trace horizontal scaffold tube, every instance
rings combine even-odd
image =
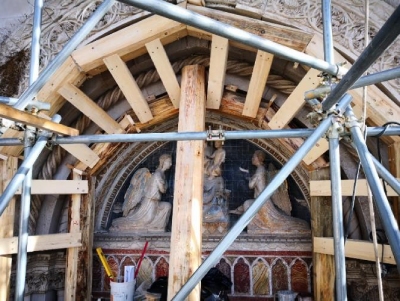
[[[340,68],[336,65],[331,64],[325,61],[271,41],[256,35],[230,25],[221,22],[172,4],[159,0],[117,0],[120,2],[134,6],[157,14],[168,18],[206,31],[217,35],[270,53],[282,58],[295,62],[297,62],[328,73],[332,75],[338,75],[338,73],[342,73],[344,69]]]
[[[85,135],[70,137],[57,137],[49,142],[57,145],[64,144],[77,144],[100,143],[138,142],[163,141],[205,140],[207,140],[209,136],[209,132],[171,132],[167,133],[152,133],[130,134],[109,134]],[[268,139],[291,138],[305,138],[310,136],[314,131],[314,129],[285,129],[283,130],[255,130],[229,131],[223,132],[223,139],[227,140],[244,139]],[[385,136],[400,135],[400,126],[387,127],[389,128],[377,127],[367,127],[367,136],[376,136],[380,135]],[[23,142],[17,138],[0,138],[0,146],[12,146],[23,145]],[[349,135],[349,133],[343,133],[340,135],[344,136]]]

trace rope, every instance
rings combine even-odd
[[[52,179],[58,168],[67,153],[63,148],[57,145],[49,155],[40,172],[36,178],[48,180]],[[109,90],[97,99],[96,104],[106,111],[125,97],[117,84],[114,88]],[[295,83],[280,76],[269,74],[267,81],[267,85],[288,95],[297,87]],[[172,68],[177,75],[185,65],[201,65],[209,68],[210,57],[208,56],[195,55],[172,63]],[[245,62],[230,60],[227,63],[226,73],[246,77],[252,76],[253,66]],[[32,207],[29,224],[30,234],[35,234],[36,222],[38,218],[42,202],[42,196],[34,195],[32,199]],[[159,74],[155,68],[136,76],[135,79],[139,87],[142,88],[160,80]],[[90,125],[91,121],[87,116],[81,115],[72,127],[77,128],[81,134]]]

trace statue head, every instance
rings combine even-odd
[[[172,165],[172,159],[171,155],[167,154],[162,154],[159,159],[159,168],[164,170],[168,170]]]
[[[262,165],[264,163],[266,156],[264,152],[260,150],[256,150],[253,155],[252,160],[253,165]]]

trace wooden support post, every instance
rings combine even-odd
[[[79,110],[87,116],[108,134],[113,134],[120,133],[124,132],[117,122],[113,119],[101,108],[91,99],[78,88],[70,83],[66,83],[65,85],[61,87],[58,91],[61,95]]]
[[[10,288],[11,269],[12,265],[12,259],[11,255],[0,256],[0,271],[1,275],[0,280],[0,300],[9,300]],[[3,213],[0,217],[0,239],[3,238],[13,237],[14,222],[15,214],[15,199],[13,198]],[[18,167],[18,159],[14,157],[10,157],[6,160],[0,160],[0,191],[4,191],[6,187],[7,183],[12,177],[15,173]]]
[[[395,177],[400,178],[400,142],[396,142],[392,144],[391,144],[388,149],[389,153],[389,167],[390,171]],[[392,201],[392,207],[393,213],[395,217],[397,220],[398,225],[400,225],[400,213],[399,209],[400,205],[400,197],[396,196],[391,199]]]
[[[168,293],[168,300],[172,299],[201,263],[202,239],[202,219],[203,183],[204,141],[177,141],[177,154],[175,174],[175,184],[171,240]],[[179,115],[178,132],[196,132],[205,130],[205,67],[197,65],[184,66],[182,71],[181,94],[181,102]],[[189,295],[187,300],[197,301],[200,297],[200,283]]]
[[[80,209],[80,225],[82,236],[82,246],[79,251],[77,267],[77,280],[75,297],[76,295],[76,301],[91,300],[92,283],[93,247],[94,211],[94,206],[95,202],[94,197],[95,189],[95,177],[89,177],[89,193],[83,196],[82,199]]]
[[[229,40],[225,38],[216,35],[212,35],[212,39],[210,59],[209,75],[207,93],[207,108],[212,109],[219,109],[224,89],[226,68],[227,64],[229,44]]]
[[[64,301],[75,301],[76,297],[77,275],[77,269],[79,248],[68,248],[66,258],[67,256],[67,261],[65,277],[65,290]],[[80,233],[80,210],[81,194],[72,194],[71,197],[70,213],[69,228],[69,233]],[[73,172],[73,181],[81,180],[81,176],[75,172]]]
[[[304,92],[311,90],[317,87],[320,83],[320,77],[318,77],[321,71],[314,69],[310,69],[308,72],[300,82],[295,89],[285,101],[281,107],[270,121],[269,125],[271,129],[283,129],[295,116],[305,103],[304,96]]]
[[[255,62],[253,71],[249,85],[249,87],[243,111],[243,115],[253,118],[255,118],[257,114],[258,109],[260,105],[262,97],[273,60],[273,55],[260,50],[257,53],[256,61]]]
[[[334,299],[335,283],[335,273],[334,256],[323,254],[313,252],[313,270],[314,292],[314,300],[318,301]],[[321,197],[311,196],[311,219],[312,233],[313,237],[333,237],[332,214],[332,201],[331,197]],[[325,180],[330,178],[330,173],[329,168],[323,168],[323,169],[312,171],[310,174],[310,179],[315,180]]]
[[[140,122],[144,123],[152,119],[153,117],[148,104],[135,80],[132,75],[130,71],[123,60],[116,53],[104,59],[105,64],[126,98],[138,118]]]
[[[166,52],[160,40],[161,39],[156,39],[151,42],[146,44],[147,51],[151,58],[153,62],[163,84],[175,108],[179,108],[180,93],[181,93],[179,84],[174,71],[171,64],[169,60]]]

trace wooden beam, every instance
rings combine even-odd
[[[0,269],[1,273],[0,282],[0,300],[9,300],[10,294],[11,273],[12,265],[12,259],[11,255],[4,255],[0,257]],[[15,198],[12,198],[9,203],[0,217],[0,239],[13,237],[14,224],[15,214]],[[0,160],[0,192],[4,191],[7,185],[7,182],[10,181],[13,176],[17,170],[18,166],[18,159],[14,157],[10,157],[6,160]]]
[[[79,87],[86,79],[86,73],[82,72],[74,61],[71,56],[57,69],[57,70],[51,78],[49,79],[38,93],[36,97],[39,101],[46,102],[51,104],[50,110],[45,113],[52,116],[60,110],[62,106],[65,102],[65,99],[57,92],[60,87],[66,83],[70,83],[74,85]]]
[[[177,79],[175,73],[169,60],[166,52],[160,40],[161,39],[155,39],[145,45],[158,73],[163,84],[175,108],[179,108],[179,103],[181,90]]]
[[[192,11],[219,21],[228,24],[272,41],[299,51],[304,51],[313,36],[300,30],[280,25],[267,22],[264,20],[259,20],[252,18],[233,14],[226,12],[199,6],[188,5],[187,8]],[[188,34],[197,38],[211,40],[212,34],[208,32],[189,26],[187,28]],[[230,45],[242,49],[253,51],[258,51],[254,48],[234,41],[229,41]]]
[[[55,234],[32,236],[28,236],[28,242],[27,251],[30,252],[45,251],[59,249],[63,249],[73,247],[77,247],[81,246],[81,233],[58,233],[60,234]],[[0,255],[4,255],[15,254],[18,252],[18,237],[13,237],[7,238],[0,239]]]
[[[323,138],[316,143],[316,144],[307,154],[303,159],[304,162],[308,165],[309,165],[312,163],[325,153],[329,148],[329,143],[327,139]]]
[[[216,35],[212,35],[212,39],[210,59],[209,76],[208,81],[207,96],[207,100],[206,107],[210,109],[219,109],[224,89],[225,81],[225,76],[228,56],[229,40],[225,38]]]
[[[77,274],[77,270],[79,247],[75,247],[73,248],[68,248],[66,258],[67,256],[67,262],[66,266],[64,292],[64,300],[69,301],[76,301]],[[71,204],[69,212],[70,216],[69,223],[69,233],[80,233],[80,212],[81,194],[72,194],[71,197]],[[73,181],[77,181],[81,180],[81,176],[75,172],[73,172]]]
[[[345,256],[351,258],[359,259],[360,260],[375,261],[375,256],[373,243],[368,241],[362,241],[347,239],[345,246]],[[323,254],[327,254],[334,255],[334,245],[333,238],[313,237],[313,252]],[[396,265],[396,262],[390,245],[384,244],[385,245],[378,244],[378,255],[382,263],[386,263]]]
[[[172,299],[201,264],[202,240],[202,220],[203,186],[203,165],[204,141],[178,141],[177,146],[173,214],[169,271],[169,275],[173,275],[168,284],[168,299]],[[182,71],[181,92],[181,104],[179,114],[178,132],[190,131],[188,132],[205,131],[205,67],[197,65],[191,66],[184,66]],[[192,291],[187,299],[191,301],[200,300],[200,283]]]
[[[23,111],[18,110],[10,106],[4,104],[0,104],[0,117],[19,122],[52,132],[63,135],[76,136],[80,133],[77,129],[71,128],[64,125],[60,124],[54,122],[31,114]]]
[[[334,256],[331,254],[322,254],[314,251],[313,254],[313,264],[314,300],[318,301],[329,300],[333,300],[335,295],[335,273]],[[311,223],[312,233],[314,240],[320,237],[333,237],[332,199],[329,197],[311,196],[311,202],[310,206],[311,214]],[[312,171],[309,177],[313,180],[324,180],[330,178],[330,168],[323,168],[321,169]]]
[[[329,180],[325,180],[323,181],[310,181],[310,195],[315,196],[331,196],[331,184]],[[341,182],[342,192],[342,196],[352,196],[353,190],[354,180],[342,180]],[[359,179],[357,182],[356,196],[367,196],[367,181],[364,179]],[[388,196],[397,196],[396,192],[387,184],[386,185]]]
[[[272,129],[283,129],[295,116],[305,103],[304,96],[304,92],[311,90],[317,87],[320,83],[320,77],[317,76],[322,72],[315,69],[310,69],[294,90],[276,113],[269,123],[269,127]]]
[[[75,61],[83,71],[87,72],[92,75],[97,74],[105,70],[103,59],[117,53],[125,62],[135,58],[146,53],[145,44],[155,39],[160,38],[163,45],[170,43],[186,36],[186,25],[168,19],[157,15],[154,15],[129,26],[76,50],[71,55]]]
[[[273,59],[273,55],[259,50],[257,53],[257,55],[254,66],[245,103],[243,111],[243,115],[253,118],[255,118],[259,107],[261,102],[262,97],[271,67]]]
[[[67,83],[61,87],[58,91],[62,96],[66,99],[84,114],[87,116],[108,134],[121,133],[124,131],[115,120],[110,117],[107,113],[77,87],[71,84]]]
[[[101,161],[100,156],[104,153],[111,143],[98,143],[94,145],[93,152],[97,155],[99,159],[94,166],[89,167],[92,168],[91,172],[95,171],[94,167],[95,167],[97,163]],[[131,126],[135,124],[134,123],[130,115],[125,115],[123,119],[119,122],[120,127],[126,130]],[[86,169],[88,165],[84,162],[78,162],[75,166],[75,168],[82,171]]]
[[[85,180],[75,180],[77,181],[71,180],[32,180],[31,194],[42,195],[61,194],[59,195],[72,194],[84,194],[88,193],[88,182]],[[22,190],[20,186],[16,192],[16,194],[21,194]]]
[[[91,300],[92,284],[92,275],[93,267],[92,269],[93,257],[93,243],[94,221],[94,206],[96,202],[94,198],[95,178],[93,177],[88,178],[89,184],[89,193],[83,196],[82,198],[80,210],[80,219],[81,239],[82,245],[79,249],[76,294],[76,300]]]
[[[152,119],[153,117],[148,104],[136,82],[127,66],[117,54],[115,54],[108,57],[104,58],[104,62],[113,77],[135,113],[141,122],[146,122]]]
[[[64,148],[65,150],[71,154],[81,162],[85,164],[87,166],[91,168],[98,162],[100,158],[99,157],[91,148],[84,144],[60,144],[60,147]]]

